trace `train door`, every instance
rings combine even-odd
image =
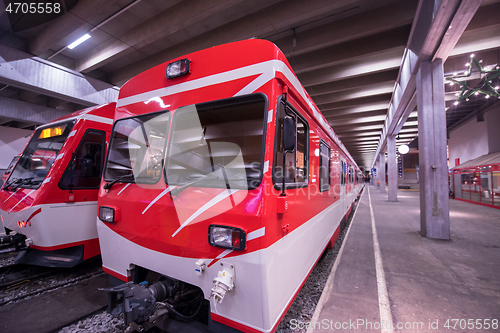
[[[92,130],[87,130],[74,152],[72,158],[67,167],[59,183],[59,187],[64,190],[69,190],[69,194],[68,201],[80,200],[77,193],[81,192],[84,197],[88,195],[83,193],[84,190],[95,189],[99,187],[102,171],[105,153],[105,140],[106,136],[104,131]],[[98,198],[86,198],[84,199],[93,201]]]
[[[347,164],[343,158],[341,156],[341,162],[340,167],[341,165],[340,180],[340,201],[342,209],[342,214],[343,216],[346,212],[345,210],[346,206],[346,189],[347,185],[346,182],[346,178]],[[346,221],[342,221],[342,227],[345,222]]]

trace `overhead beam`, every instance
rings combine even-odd
[[[125,56],[131,52],[142,49],[160,40],[164,41],[162,48],[168,49],[176,44],[197,36],[204,30],[212,30],[248,14],[270,5],[279,0],[256,0],[252,1],[228,0],[220,2],[201,0],[193,0],[187,5],[183,2],[177,3],[120,35],[115,39],[110,39],[84,56],[76,61],[76,70],[84,73],[100,67],[114,60]],[[198,26],[204,29],[195,28]]]
[[[386,118],[382,132],[382,136],[377,149],[376,155],[384,151],[387,143],[387,135],[397,135],[397,130],[402,128],[416,105],[416,77],[420,63],[438,58],[444,62],[459,39],[481,4],[482,0],[420,0],[410,39],[404,55],[399,77],[393,95],[387,118]],[[373,159],[372,166],[377,162]]]
[[[413,20],[418,1],[414,0],[404,0],[402,1],[396,1],[384,6],[368,10],[364,12],[308,29],[305,26],[304,29],[298,28],[295,35],[291,34],[272,41],[289,57],[302,54],[325,48],[329,46],[387,31],[403,25],[410,24]],[[294,47],[294,37],[296,42]]]
[[[4,45],[0,45],[0,83],[7,84],[12,86],[79,104],[86,106],[98,105],[108,103],[117,100],[119,89],[107,83],[91,78],[40,58],[31,56],[22,52],[8,47]]]
[[[371,116],[359,118],[359,117],[343,120],[338,121],[334,119],[331,119],[331,117],[325,117],[327,120],[335,126],[348,125],[366,123],[379,123],[383,125],[383,123],[385,119],[385,115],[379,115],[377,116]]]
[[[410,32],[410,25],[405,25],[396,29],[350,41],[337,45],[330,46],[319,50],[296,56],[291,57],[290,60],[295,73],[298,74],[309,71],[332,66],[343,63],[348,59],[351,61],[358,59],[362,59],[367,56],[391,49],[405,46]]]
[[[346,63],[300,74],[297,75],[304,87],[321,84],[333,81],[341,80],[358,76],[375,73],[380,71],[384,71],[400,67],[402,56],[404,52],[404,47],[397,47],[377,54],[368,56],[363,59],[358,59],[354,61],[347,61]]]
[[[52,48],[57,47],[60,42],[68,39],[72,34],[82,32],[82,35],[93,27],[92,23],[97,24],[96,20],[103,20],[108,16],[112,14],[117,3],[121,3],[123,1],[115,0],[79,0],[77,4],[67,13],[46,24],[40,33],[36,34],[34,38],[30,40],[29,47],[31,53],[35,55],[40,56]],[[78,35],[75,39],[79,37]]]
[[[17,100],[0,97],[0,114],[2,118],[8,118],[9,120],[29,123],[39,125],[52,121],[68,114],[68,112],[63,111],[48,107],[33,104]]]
[[[390,100],[390,95],[394,88],[394,81],[389,81],[387,82],[367,85],[363,85],[353,89],[319,95],[314,96],[313,99],[317,105],[328,103],[338,102],[348,100],[356,100],[362,98],[374,96],[384,95],[388,95],[386,100]]]
[[[333,123],[337,123],[339,121],[354,119],[365,118],[376,116],[382,116],[386,117],[387,109],[381,109],[379,110],[375,110],[367,112],[360,113],[346,114],[337,114],[336,112],[332,112],[326,113],[324,115],[329,121]]]
[[[495,49],[500,47],[500,38],[497,37],[500,36],[500,25],[494,25],[484,29],[479,29],[471,31],[466,31],[457,44],[450,53],[449,55],[453,56],[475,52],[483,50]]]
[[[142,61],[131,64],[109,74],[110,81],[115,84],[120,85],[133,76],[158,64],[188,53],[225,43],[254,37],[263,38],[277,32],[290,31],[295,27],[318,17],[326,17],[353,7],[351,1],[347,0],[333,1],[329,0],[318,0],[314,1],[288,1],[285,6],[281,1],[238,19],[194,37],[185,42],[177,44],[167,49],[162,50],[151,55]]]
[[[369,132],[360,132],[342,133],[337,133],[337,136],[343,141],[344,139],[342,138],[351,137],[359,137],[375,135],[379,137],[381,132],[382,131],[373,131]]]
[[[389,100],[390,96],[389,94],[379,95],[365,97],[342,101],[327,103],[323,103],[317,104],[321,112],[327,112],[335,110],[340,112],[344,111],[347,113],[351,113],[362,112],[381,109],[387,109],[389,105]],[[318,99],[312,99],[316,102]]]
[[[374,124],[366,125],[368,124],[353,126],[344,126],[346,127],[341,126],[335,127],[337,126],[332,126],[336,134],[339,133],[346,133],[363,131],[380,130],[383,128],[383,123],[381,124]],[[332,125],[334,124],[329,123]]]
[[[377,85],[377,84],[382,85],[386,84],[390,82],[394,85],[398,75],[398,69],[394,69],[385,71],[369,74],[362,76],[354,77],[342,80],[315,85],[307,87],[306,90],[310,96],[314,97],[317,95],[319,95],[358,89],[362,86]]]

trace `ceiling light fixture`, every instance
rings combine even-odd
[[[86,34],[75,41],[67,46],[70,49],[74,49],[74,48],[90,38],[91,37],[88,33]]]

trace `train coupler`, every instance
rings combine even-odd
[[[3,248],[9,247],[8,248],[7,250],[12,251],[19,251],[23,250],[27,248],[26,240],[26,236],[12,231],[8,235],[4,235],[0,236],[0,246]],[[6,251],[1,251],[4,252]]]
[[[136,284],[132,282],[130,282],[111,288],[101,288],[100,290],[108,292],[108,305],[107,312],[112,315],[117,316],[123,313],[124,317],[124,322],[127,327],[133,323],[138,323],[139,325],[147,321],[152,314],[156,311],[156,300],[151,291],[145,284]]]

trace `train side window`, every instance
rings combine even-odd
[[[283,145],[283,120],[285,113],[284,105],[282,99],[278,103],[276,140],[275,143],[275,151],[273,171],[273,178],[276,188],[281,188],[284,174],[286,184],[291,184],[286,186],[288,188],[308,186],[308,142],[309,134],[308,125],[304,118],[294,109],[289,104],[287,105],[286,116],[292,118],[296,126],[296,147],[295,151],[286,153],[285,158],[285,168],[283,173],[283,156],[284,152]]]
[[[103,165],[105,138],[105,132],[94,130],[88,130],[85,134],[80,143],[66,169],[59,183],[59,188],[71,190],[80,189],[99,188]]]
[[[345,178],[344,167],[344,163],[345,162],[341,161],[340,168],[341,168],[340,173],[340,184],[343,185],[345,184]]]
[[[322,140],[320,140],[320,146],[319,151],[320,155],[319,172],[319,180],[320,192],[327,191],[330,189],[330,179],[331,169],[330,171],[331,160],[330,147]]]

